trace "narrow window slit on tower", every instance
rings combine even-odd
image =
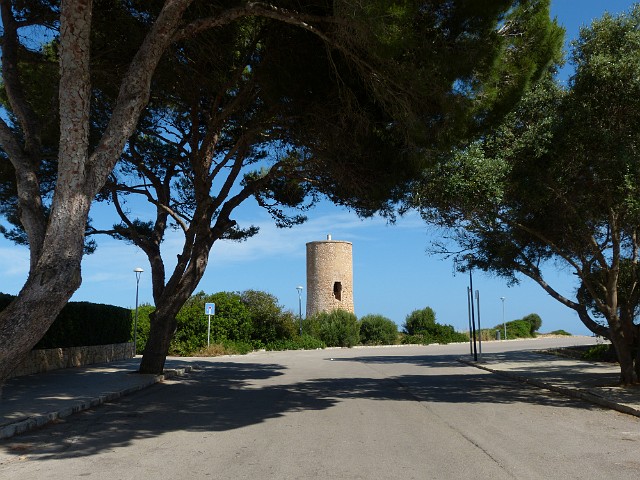
[[[333,290],[333,294],[335,298],[339,301],[341,301],[342,291],[342,286],[341,282],[334,282]]]

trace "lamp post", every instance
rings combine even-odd
[[[299,329],[300,337],[302,334],[302,318],[301,299],[301,293],[303,289],[303,287],[301,286],[297,286],[296,289],[298,291],[299,303]]]
[[[135,306],[134,329],[134,357],[137,353],[137,329],[138,313],[139,283],[141,275],[144,271],[141,267],[137,267],[133,270],[136,276],[136,302]]]
[[[500,298],[502,302],[502,314],[503,320],[504,334],[504,338],[506,341],[507,337],[507,332],[505,320],[505,297],[500,297]]]

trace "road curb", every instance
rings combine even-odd
[[[467,359],[459,358],[459,362],[512,379],[544,389],[565,395],[570,397],[579,399],[627,414],[640,417],[640,410],[636,408],[623,404],[609,400],[588,390],[559,386],[502,370],[492,368]]]
[[[173,377],[184,375],[192,370],[192,366],[187,366],[183,368],[165,369],[163,374],[150,376],[145,381],[133,386],[119,390],[102,394],[96,397],[74,402],[69,406],[56,411],[35,415],[6,424],[0,426],[0,439],[6,439],[12,437],[57,421],[76,413],[87,410],[136,392]]]

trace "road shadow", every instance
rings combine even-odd
[[[74,415],[65,421],[0,442],[0,446],[8,455],[26,456],[33,461],[87,456],[129,445],[135,441],[177,431],[216,433],[241,428],[304,411],[326,410],[341,402],[356,399],[402,402],[515,404],[519,403],[552,406],[568,406],[590,409],[594,407],[586,403],[578,402],[509,380],[471,369],[454,361],[449,357],[366,357],[340,361],[385,362],[409,362],[425,368],[424,372],[389,377],[376,375],[354,378],[325,378],[289,383],[277,383],[287,370],[283,365],[227,362],[208,364],[179,379],[154,386],[115,402]],[[449,369],[447,374],[438,373],[430,367],[446,365]]]

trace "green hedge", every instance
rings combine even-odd
[[[42,349],[98,345],[127,342],[131,340],[131,336],[133,318],[129,309],[116,306],[86,302],[69,302],[63,309],[42,339],[36,345],[33,349]],[[6,294],[0,294],[0,310],[4,310],[14,297]]]
[[[391,320],[381,315],[370,314],[363,317],[359,320],[360,328],[360,340],[363,345],[392,345],[398,342],[398,332],[397,325]]]
[[[342,310],[335,310],[331,312],[322,312],[307,318],[303,322],[303,333],[307,334],[321,341],[328,347],[352,347],[359,343],[359,327],[357,317],[352,313]]]

